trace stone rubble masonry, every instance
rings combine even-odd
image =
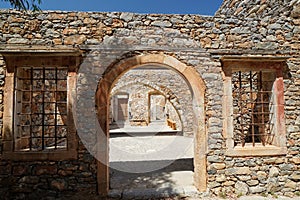
[[[171,112],[170,119],[176,121],[177,127],[181,127],[181,122],[183,125],[183,132],[185,136],[193,136],[193,128],[194,122],[192,106],[192,96],[188,86],[186,82],[178,73],[173,71],[169,69],[164,68],[162,69],[145,69],[131,70],[125,73],[118,81],[113,89],[112,93],[122,92],[129,92],[132,94],[140,94],[144,97],[141,101],[128,100],[138,105],[134,106],[132,104],[130,110],[134,118],[141,119],[148,119],[149,115],[147,108],[148,106],[148,93],[155,91],[159,92],[165,95],[166,99],[170,102],[172,107],[177,111]],[[131,88],[133,84],[140,84],[142,83],[147,86],[148,86],[147,90],[143,89],[137,90]]]
[[[211,195],[233,194],[237,195],[246,194],[272,194],[290,196],[295,196],[300,189],[300,103],[299,99],[300,93],[300,30],[299,1],[271,0],[259,0],[243,1],[232,0],[225,1],[215,16],[118,13],[44,11],[38,13],[0,10],[0,50],[14,46],[26,47],[43,46],[55,48],[64,47],[74,47],[86,52],[94,47],[102,47],[94,52],[94,57],[90,59],[91,64],[98,67],[91,68],[87,77],[77,85],[77,91],[91,90],[81,94],[95,94],[96,87],[89,85],[89,80],[99,80],[103,74],[112,64],[135,55],[160,54],[171,56],[194,69],[202,78],[206,86],[205,97],[205,112],[207,136],[207,176],[207,189]],[[252,56],[261,57],[274,56],[287,58],[284,75],[285,122],[286,124],[287,154],[283,156],[263,156],[259,157],[251,156],[245,157],[241,156],[231,157],[226,155],[226,140],[223,136],[222,102],[223,98],[223,76],[221,56]],[[78,159],[61,161],[39,161],[23,162],[0,159],[0,195],[12,198],[25,198],[36,199],[47,195],[56,198],[66,194],[85,191],[96,193],[97,187],[96,163],[78,139]],[[2,101],[5,72],[5,62],[1,57],[0,62],[0,124],[2,128],[2,114],[6,104]],[[90,111],[84,109],[81,114],[88,116]],[[1,131],[0,138],[0,145],[3,139]]]

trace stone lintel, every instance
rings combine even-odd
[[[78,56],[82,55],[82,51],[80,49],[71,47],[69,46],[60,46],[56,47],[46,46],[38,46],[18,45],[1,45],[0,48],[0,54],[1,54],[6,57],[11,56]]]
[[[78,159],[77,154],[77,150],[55,150],[57,151],[33,152],[3,152],[2,157],[5,160],[24,161],[56,161],[71,160]]]
[[[246,146],[245,147],[237,146],[233,148],[227,149],[225,155],[235,157],[254,156],[275,156],[286,155],[287,153],[287,148],[285,147],[280,147],[272,145],[268,145],[264,146],[261,144],[255,144],[255,147],[252,146],[252,144],[246,144]]]
[[[182,52],[195,52],[200,53],[207,54],[207,50],[203,48],[197,47],[180,47],[160,46],[156,46],[136,45],[129,46],[111,45],[87,45],[83,44],[85,45],[78,45],[81,50],[88,51],[92,50],[97,51],[97,50],[102,51],[119,51],[123,52],[134,51],[138,51],[142,50],[149,51],[155,51]]]
[[[229,56],[227,57],[234,56],[238,57],[240,56],[244,56],[248,57],[253,56],[257,56],[276,57],[276,56],[279,57],[289,58],[293,57],[289,55],[295,54],[299,53],[298,52],[294,50],[274,50],[266,49],[262,50],[258,49],[208,49],[207,52],[211,54],[214,57],[220,58],[224,56]]]
[[[238,56],[234,55],[236,56],[225,56],[221,57],[221,61],[227,61],[225,62],[232,61],[245,61],[266,62],[284,62],[291,57],[283,56],[260,56],[248,55],[250,56],[244,55]]]

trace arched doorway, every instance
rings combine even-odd
[[[182,120],[180,117],[180,113],[186,112],[186,108],[184,111],[182,107],[187,107],[180,104],[178,96],[171,89],[160,83],[158,84],[152,81],[157,80],[156,77],[151,81],[147,80],[148,74],[142,75],[146,77],[141,79],[140,74],[134,76],[134,80],[129,80],[127,76],[122,75],[123,79],[119,79],[118,83],[114,86],[109,96],[113,99],[114,96],[119,93],[124,93],[128,94],[128,93],[133,85],[137,85],[144,86],[150,90],[147,94],[148,113],[148,117],[147,122],[156,121],[151,119],[151,105],[153,105],[151,101],[151,96],[159,96],[161,100],[159,106],[160,106],[159,110],[164,111],[165,116],[164,117],[166,121],[168,115],[169,117],[176,122],[176,130],[182,132],[183,132],[182,127],[183,125]],[[163,67],[164,71],[166,68],[168,71],[167,75],[171,76],[173,82],[173,76],[176,75],[177,81],[180,80],[177,84],[173,84],[173,90],[177,86],[182,86],[182,84],[185,86],[183,90],[186,90],[190,91],[185,79],[183,79],[181,75],[179,75],[177,71],[174,71],[169,68]],[[133,117],[130,111],[130,103],[132,100],[128,102],[129,118]],[[190,95],[185,95],[187,91],[185,91],[184,97],[192,99]],[[192,112],[192,105],[189,105],[188,112]],[[129,77],[132,77],[133,73],[130,73]],[[126,74],[132,70],[128,70],[125,74]],[[190,130],[185,130],[185,132],[190,132]],[[143,64],[140,69],[145,67]],[[157,68],[161,71],[162,67]],[[184,123],[188,126],[188,122]],[[172,73],[168,72],[172,71]]]
[[[181,62],[173,57],[161,54],[151,54],[147,55],[141,55],[129,58],[121,61],[108,70],[106,72],[103,77],[99,82],[96,94],[96,104],[98,116],[98,120],[101,128],[106,132],[107,138],[98,138],[99,145],[102,148],[98,150],[98,154],[105,158],[106,163],[98,162],[97,176],[98,184],[98,192],[102,195],[106,195],[109,189],[109,163],[108,156],[109,152],[108,147],[108,142],[109,134],[108,130],[109,114],[109,99],[110,92],[118,78],[124,73],[130,69],[143,65],[153,64],[154,65],[162,65],[170,68],[178,72],[187,82],[190,88],[192,95],[194,117],[196,124],[196,128],[194,131],[194,167],[195,165],[194,174],[194,184],[199,191],[205,191],[207,179],[206,176],[206,156],[207,140],[205,124],[204,96],[205,92],[205,84],[197,72],[197,71]]]

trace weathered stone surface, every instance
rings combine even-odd
[[[169,22],[167,21],[155,21],[151,23],[153,24],[151,25],[155,26],[164,27],[169,27],[173,25]]]
[[[272,177],[277,177],[279,174],[279,169],[276,167],[271,167],[269,172],[269,176]]]
[[[297,183],[293,181],[288,181],[285,185],[285,187],[293,189],[296,189],[297,185]]]
[[[276,178],[270,178],[266,184],[266,191],[269,192],[273,193],[279,191],[280,191],[280,184],[278,183],[278,179]]]
[[[267,177],[267,173],[262,171],[258,171],[257,174],[257,178],[260,180],[266,179]]]
[[[294,169],[294,165],[292,164],[282,164],[279,166],[280,170],[286,170],[290,171],[290,170]]]
[[[122,13],[120,16],[120,18],[127,22],[128,21],[132,20],[132,19],[134,15],[133,13]]]
[[[84,35],[74,35],[64,38],[64,44],[67,45],[81,44],[85,42],[86,40],[86,36]]]
[[[225,163],[214,163],[213,162],[212,167],[217,170],[225,169],[226,166]]]
[[[62,33],[65,35],[73,35],[78,33],[78,30],[74,28],[68,28],[64,29]]]
[[[37,166],[36,169],[36,173],[37,175],[50,174],[56,174],[57,170],[57,166]]]
[[[250,193],[254,194],[257,193],[261,193],[267,190],[266,189],[266,188],[258,186],[254,187],[250,187],[249,189]]]
[[[255,186],[259,184],[259,181],[257,180],[251,180],[247,181],[247,184],[250,186]]]
[[[226,177],[223,173],[222,175],[216,177],[216,181],[219,182],[225,182],[226,181]]]
[[[13,174],[16,175],[23,175],[28,173],[29,171],[27,167],[25,166],[16,166],[14,167],[13,168]]]
[[[213,156],[208,156],[207,159],[209,162],[216,163],[221,163],[222,161],[219,156],[215,155]]]
[[[251,176],[238,176],[238,179],[241,181],[247,181],[251,179]]]
[[[291,15],[292,17],[296,18],[300,18],[300,3],[296,4],[293,8]]]
[[[235,167],[237,168],[232,168],[225,171],[225,174],[230,175],[249,175],[251,172],[249,168],[250,167]]]
[[[67,183],[62,179],[56,179],[58,180],[53,180],[51,183],[51,187],[53,187],[53,188],[58,190],[61,191],[65,190],[67,187]]]
[[[10,44],[26,44],[30,41],[28,39],[24,38],[12,38],[8,40],[7,43]]]
[[[247,184],[243,182],[239,181],[237,183],[236,181],[235,188],[235,193],[239,195],[247,195],[249,192],[249,188]]]
[[[292,158],[291,161],[293,163],[298,164],[296,165],[300,164],[300,157],[294,157],[296,158]]]
[[[291,175],[291,179],[295,181],[299,181],[300,179],[300,172],[295,172]]]

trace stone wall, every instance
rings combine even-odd
[[[279,15],[283,15],[287,16],[291,14],[293,16],[298,14],[296,13],[300,11],[296,7],[296,5],[300,2],[296,0],[287,1],[283,0],[243,0],[239,1],[235,0],[225,0],[216,14],[217,16],[219,15],[232,16],[236,16],[244,18],[272,17],[276,17]]]
[[[4,81],[5,77],[5,72],[6,68],[5,67],[5,63],[3,59],[3,57],[1,57],[0,60],[0,78],[1,76],[0,85],[0,139],[1,137],[0,142],[0,155],[2,152],[2,139],[3,123],[3,112],[4,108],[3,99],[4,89],[5,79]]]
[[[137,55],[162,54],[170,56],[194,69],[203,80],[206,86],[205,97],[205,127],[208,146],[205,153],[201,154],[207,156],[207,181],[209,194],[222,195],[232,193],[236,195],[247,194],[271,194],[291,196],[297,195],[300,188],[300,118],[300,103],[298,99],[300,88],[300,60],[299,56],[300,42],[300,33],[299,4],[295,1],[287,2],[288,6],[283,8],[279,5],[286,5],[277,0],[279,9],[272,11],[273,1],[269,0],[262,4],[258,1],[252,1],[267,8],[253,8],[251,3],[240,5],[239,1],[226,1],[215,17],[207,17],[195,15],[171,15],[120,13],[95,13],[48,11],[40,13],[26,13],[9,10],[0,10],[0,50],[3,51],[8,45],[21,45],[18,47],[34,48],[35,45],[43,45],[50,48],[73,47],[81,49],[88,58],[88,62],[81,65],[80,70],[86,69],[87,78],[77,84],[77,98],[89,97],[93,99],[99,81],[105,72],[110,71],[114,64]],[[284,89],[287,148],[287,154],[283,156],[240,156],[232,157],[226,155],[226,139],[223,134],[223,75],[221,58],[225,56],[264,57],[272,56],[283,57],[287,59],[284,71]],[[93,158],[84,150],[79,149],[78,159],[73,161],[21,162],[6,160],[2,159],[0,163],[1,183],[1,195],[40,195],[48,190],[51,196],[58,196],[66,192],[77,192],[84,188],[89,191],[96,192],[96,171]],[[94,108],[90,110],[82,110],[82,116],[88,120]],[[87,126],[85,132],[95,132],[95,127]],[[231,15],[241,7],[246,11],[240,11],[235,15]],[[92,50],[94,55],[88,57],[88,52]],[[225,9],[229,7],[234,7],[233,11]],[[248,12],[252,7],[254,12]],[[0,105],[5,109],[5,103]],[[37,191],[33,188],[42,188]],[[41,168],[52,168],[46,170]]]
[[[81,147],[78,151],[78,160],[54,161],[16,161],[0,160],[0,193],[3,199],[28,199],[51,198],[56,199],[64,196],[74,198],[74,193],[92,193],[96,194],[96,189],[97,185],[96,178],[96,164],[95,160],[91,155],[87,153],[85,149]]]
[[[113,89],[113,93],[118,92],[118,88],[123,89],[123,90],[134,94],[138,93],[134,90],[127,91],[134,86],[130,86],[135,83],[139,84],[143,83],[151,87],[146,90],[139,90],[141,95],[144,95],[144,99],[141,101],[136,101],[137,106],[131,106],[130,108],[132,115],[137,117],[143,115],[142,118],[147,120],[149,116],[148,109],[148,95],[150,91],[156,90],[164,95],[173,108],[171,109],[172,111],[165,114],[169,114],[170,119],[175,121],[178,127],[182,126],[184,135],[188,136],[193,136],[194,118],[192,107],[192,99],[191,92],[187,84],[183,78],[176,72],[172,70],[166,68],[158,69],[145,69],[141,68],[139,69],[131,70],[125,73],[118,81],[116,85]],[[128,100],[134,102],[133,98]],[[175,109],[175,112],[172,110]]]

